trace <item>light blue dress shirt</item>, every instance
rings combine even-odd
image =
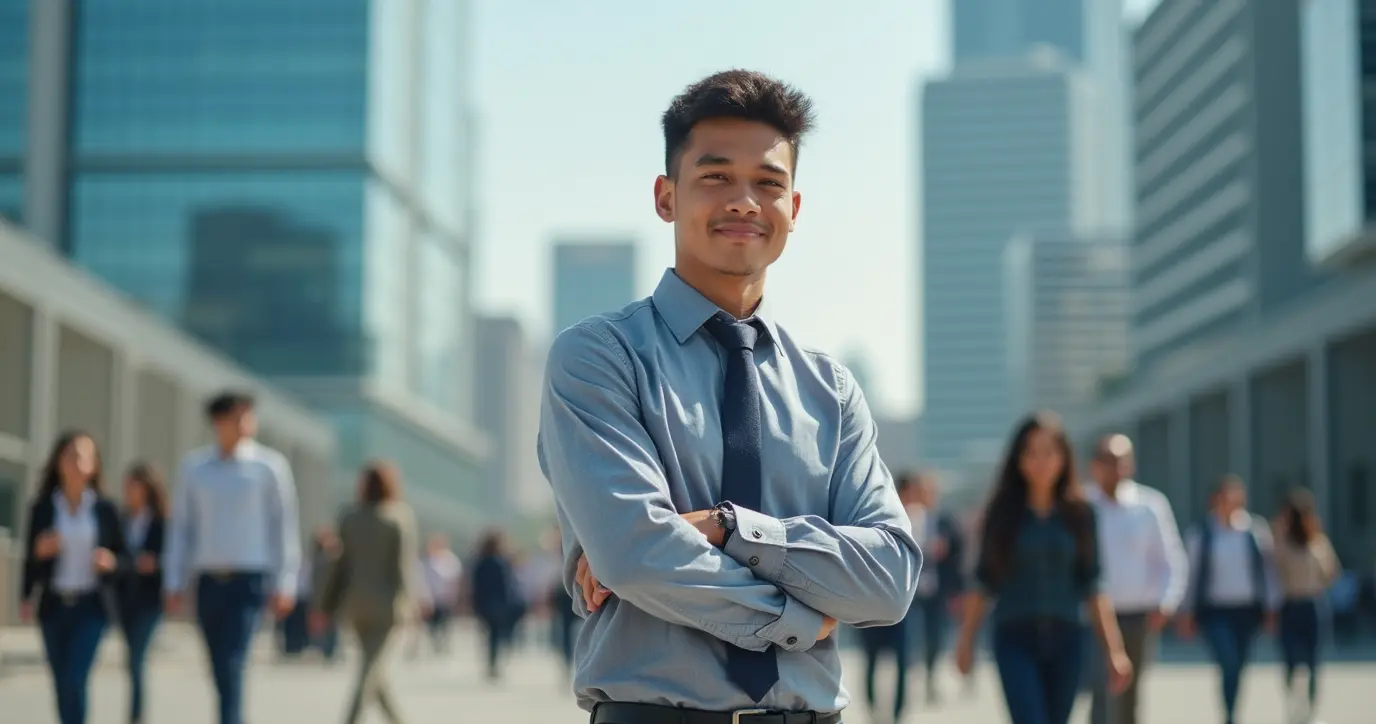
[[[727,355],[701,325],[719,309],[669,270],[652,296],[611,314],[590,318],[559,334],[549,353],[538,444],[539,462],[555,493],[566,551],[564,583],[586,621],[577,640],[574,685],[580,706],[589,710],[599,701],[639,702],[720,711],[757,707],[724,673],[725,641],[753,651],[777,647],[780,680],[758,706],[780,710],[838,712],[848,704],[835,635],[816,642],[825,615],[855,626],[888,625],[904,618],[915,591],[922,560],[908,518],[876,447],[876,424],[850,372],[829,356],[801,346],[762,309],[756,314],[768,332],[754,355],[762,385],[763,511],[737,509],[738,528],[722,551],[679,516],[718,504],[723,446],[719,418]],[[615,595],[589,615],[573,582],[577,560],[585,550],[593,572]]]
[[[281,453],[251,440],[244,441],[226,458],[214,445],[188,453],[180,465],[164,551],[164,589],[170,592],[179,592],[200,572],[259,572],[268,574],[270,588],[277,594],[296,596],[301,556],[296,489],[288,461]]]

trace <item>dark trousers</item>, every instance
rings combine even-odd
[[[244,676],[253,638],[266,600],[266,576],[258,573],[238,573],[223,575],[201,575],[197,582],[196,605],[197,618],[206,646],[219,702],[219,724],[243,724],[243,704]]]
[[[998,625],[993,634],[993,655],[999,674],[1012,724],[1066,724],[1071,714],[1080,684],[1084,651],[1084,628],[1068,621],[1038,620],[1034,621],[1010,621]]]
[[[1220,671],[1222,700],[1226,723],[1233,724],[1242,676],[1248,663],[1252,646],[1260,629],[1262,613],[1259,607],[1253,606],[1237,607],[1212,607],[1199,611],[1196,617],[1198,627]]]
[[[426,627],[432,642],[435,651],[439,653],[446,653],[448,649],[452,611],[446,606],[437,605],[433,609],[426,621]]]
[[[1279,637],[1284,666],[1287,692],[1293,688],[1295,672],[1302,666],[1308,670],[1308,701],[1312,708],[1317,698],[1317,674],[1320,663],[1320,646],[1325,615],[1321,602],[1314,599],[1288,600],[1281,609],[1279,620]]]
[[[125,611],[122,626],[127,648],[127,666],[130,683],[130,722],[143,722],[144,682],[147,655],[155,632],[162,618],[162,611],[156,606]]]
[[[927,684],[930,691],[935,682],[936,665],[944,646],[944,641],[949,625],[948,604],[949,598],[944,595],[916,598],[907,620],[912,621],[916,614],[922,635],[923,649],[923,663],[925,667]]]
[[[497,616],[480,618],[486,635],[487,651],[487,669],[488,677],[492,679],[498,678],[500,674],[500,661],[503,650],[509,646],[514,629],[514,621],[508,618]]]
[[[566,667],[572,667],[574,643],[581,621],[573,609],[573,601],[561,585],[557,586],[551,601],[553,612],[551,625],[554,649],[559,652]]]
[[[1138,718],[1140,683],[1145,672],[1154,659],[1159,635],[1150,629],[1148,613],[1123,612],[1116,615],[1125,651],[1133,666],[1134,675],[1127,689],[1118,695],[1111,695],[1108,690],[1108,666],[1098,641],[1087,641],[1086,645],[1093,653],[1087,652],[1087,660],[1092,661],[1093,671],[1089,672],[1093,692],[1090,719],[1091,724],[1137,724]]]
[[[876,708],[875,680],[878,661],[886,651],[892,653],[895,661],[896,675],[893,706],[894,719],[898,720],[901,716],[906,701],[906,686],[909,652],[906,622],[901,622],[897,625],[859,629],[864,648],[866,663],[866,700],[871,710]]]
[[[40,622],[41,634],[53,681],[59,724],[84,724],[86,720],[88,680],[107,624],[107,617],[100,595],[88,594],[69,601],[53,600],[46,608]]]

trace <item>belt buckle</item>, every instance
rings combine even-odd
[[[215,580],[222,583],[229,581],[234,574],[228,570],[215,570],[210,572],[210,576]]]
[[[64,607],[71,608],[75,606],[78,602],[80,597],[78,594],[68,593],[61,593],[59,596],[59,600]]]
[[[731,720],[732,724],[741,724],[743,717],[765,715],[771,713],[769,709],[758,708],[754,709],[745,709],[733,711]]]

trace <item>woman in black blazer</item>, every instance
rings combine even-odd
[[[100,459],[93,437],[81,432],[68,432],[56,441],[44,467],[37,495],[30,507],[21,592],[21,615],[26,621],[34,619],[35,609],[53,679],[60,724],[85,724],[88,680],[111,611],[116,605],[116,583],[127,570],[129,561],[116,506],[100,494]]]
[[[160,475],[149,463],[139,462],[131,466],[124,479],[124,502],[123,529],[134,571],[124,579],[120,604],[121,623],[127,644],[128,658],[127,663],[130,680],[130,723],[139,724],[143,721],[144,677],[146,655],[163,613],[162,572],[161,564],[166,516],[166,494]]]

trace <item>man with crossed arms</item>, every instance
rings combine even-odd
[[[761,303],[766,268],[781,254],[801,203],[793,184],[799,141],[811,123],[810,100],[792,88],[755,72],[727,71],[700,81],[675,99],[663,117],[667,171],[655,181],[655,209],[674,229],[676,257],[652,296],[613,313],[585,320],[558,335],[550,350],[539,437],[540,461],[557,499],[565,545],[565,581],[585,622],[576,644],[574,686],[579,703],[600,724],[835,724],[847,702],[834,626],[891,625],[907,615],[922,560],[892,480],[876,450],[876,424],[851,373],[831,357],[800,345]]]

